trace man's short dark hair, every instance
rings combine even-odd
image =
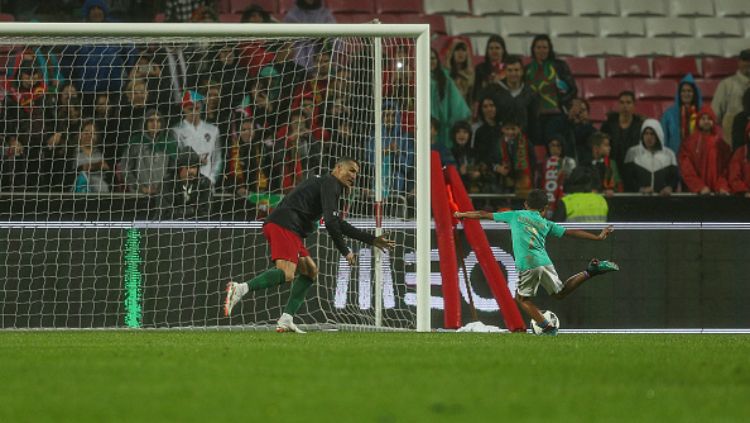
[[[343,165],[349,163],[353,163],[359,166],[359,162],[355,159],[351,157],[347,156],[342,156],[344,157],[341,157],[336,161],[335,166]]]
[[[529,209],[537,210],[541,210],[548,205],[548,198],[546,192],[540,189],[534,189],[529,192],[526,202]]]
[[[618,94],[618,99],[624,97],[622,96],[627,96],[631,98],[634,102],[635,100],[635,94],[633,91],[629,90],[624,90]]]

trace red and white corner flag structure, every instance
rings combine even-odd
[[[442,278],[442,290],[444,302],[444,328],[449,329],[457,329],[462,326],[461,311],[461,305],[458,284],[458,264],[456,255],[452,216],[447,194],[447,190],[439,152],[432,151],[431,156],[431,197],[433,215],[435,223],[440,261],[439,265]]]
[[[452,190],[453,200],[462,211],[473,210],[473,206],[455,166],[448,166],[443,174],[439,153],[432,152],[431,166],[432,196],[432,208],[436,227],[445,305],[444,323],[446,328],[457,328],[461,326],[460,299],[458,288],[458,275],[453,226],[452,212],[448,198],[448,189]],[[478,220],[464,220],[463,225],[466,238],[476,255],[481,268],[502,315],[507,329],[512,332],[525,331],[526,327],[519,310],[508,288],[507,280],[492,253],[487,237]]]

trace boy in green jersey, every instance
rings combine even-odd
[[[597,235],[581,230],[567,229],[544,218],[548,204],[547,194],[541,190],[535,189],[530,192],[525,203],[525,210],[492,213],[483,211],[455,212],[455,218],[484,219],[507,223],[511,228],[512,243],[516,266],[519,272],[519,279],[516,299],[522,309],[543,328],[545,333],[554,334],[557,329],[546,319],[530,299],[535,296],[539,285],[543,286],[551,296],[561,300],[579,287],[582,283],[596,275],[619,270],[616,263],[604,260],[592,259],[587,269],[572,276],[562,283],[545,249],[546,237],[550,234],[557,237],[567,236],[598,241],[606,239],[613,230],[612,226],[606,227]]]

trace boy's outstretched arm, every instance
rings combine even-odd
[[[478,219],[493,220],[493,213],[485,211],[470,211],[466,212],[455,212],[453,217],[460,219],[466,218],[467,219]]]
[[[565,234],[566,236],[597,241],[605,240],[614,230],[612,225],[605,227],[597,236],[589,232],[581,230],[570,229],[566,229]]]

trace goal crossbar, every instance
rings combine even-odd
[[[328,37],[333,36],[388,37],[415,37],[425,36],[429,39],[429,24],[298,24],[202,23],[198,24],[182,23],[45,23],[10,22],[0,24],[0,36],[65,37],[99,37],[116,36],[139,37],[192,37],[196,38],[245,36],[262,37]]]

